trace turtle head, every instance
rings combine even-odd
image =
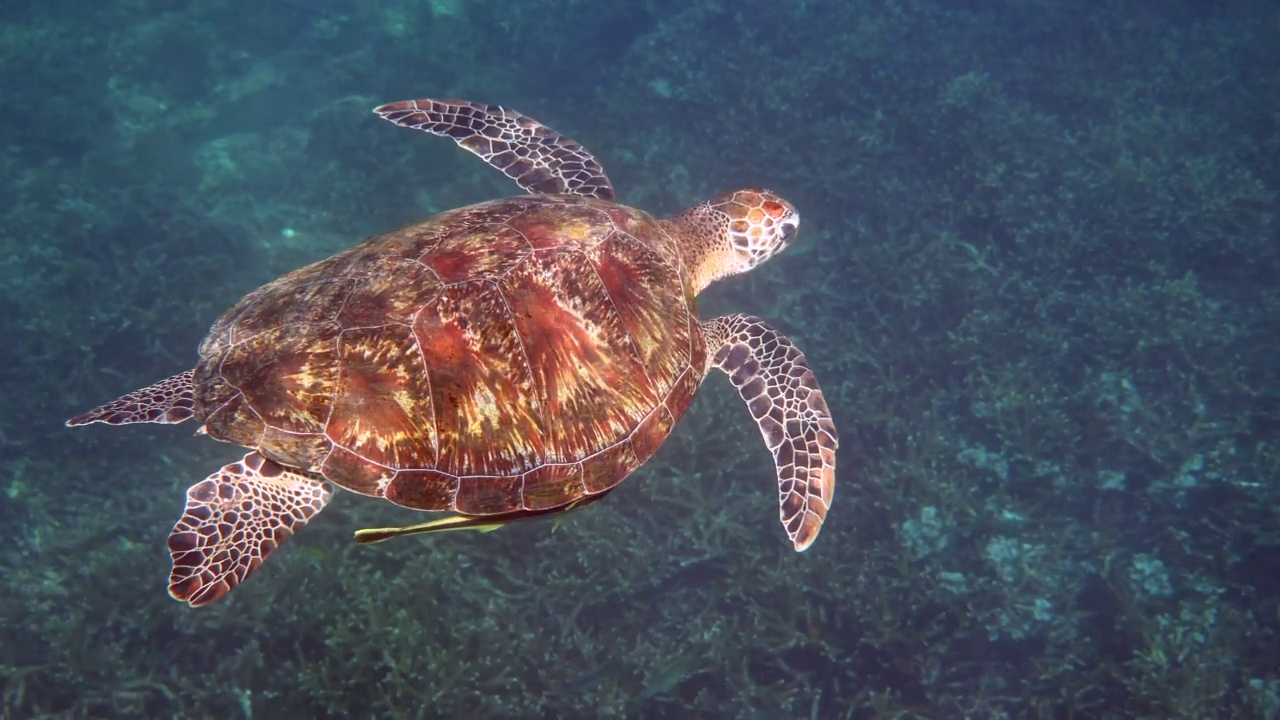
[[[799,214],[793,206],[768,189],[750,189],[730,192],[693,207],[670,220],[690,252],[695,294],[718,279],[750,270],[790,245],[798,234]]]

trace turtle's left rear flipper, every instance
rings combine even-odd
[[[65,425],[72,427],[101,422],[110,425],[118,425],[147,422],[173,424],[182,422],[194,416],[194,398],[193,371],[189,370],[130,393],[104,405],[67,420]]]
[[[173,563],[168,592],[175,598],[196,607],[219,599],[256,570],[281,543],[300,529],[327,504],[332,495],[332,487],[323,480],[280,465],[252,451],[241,461],[227,465],[189,489],[184,513],[171,532],[168,543]]]

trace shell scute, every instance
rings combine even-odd
[[[554,508],[564,504],[566,498],[580,498],[586,491],[583,482],[583,467],[581,463],[547,464],[526,473],[523,479],[523,503],[526,510],[541,510]]]
[[[240,407],[224,406],[236,393],[259,422],[291,433],[315,433],[320,431],[333,401],[331,393],[337,369],[336,346],[337,324],[307,326],[304,333],[298,326],[275,327],[257,332],[243,341],[227,346],[217,359],[218,374],[215,381],[198,386],[197,391],[202,406],[217,408],[224,405],[206,420],[210,432],[218,436],[232,432],[243,416]]]
[[[643,420],[636,429],[631,438],[632,447],[639,462],[644,463],[653,455],[672,430],[675,423],[675,418],[665,403],[660,405]]]
[[[320,434],[291,432],[267,424],[263,429],[260,449],[263,454],[280,464],[294,467],[307,468],[311,466],[315,458],[322,457],[327,453],[331,445],[327,438]]]
[[[336,368],[331,338],[336,332],[336,325],[310,326],[311,334],[300,333],[295,329],[273,328],[256,333],[244,341],[224,347],[223,351],[196,369],[197,404],[209,413],[204,419],[206,429],[215,437],[251,447],[260,447],[269,455],[289,464],[297,464],[300,459],[294,438],[277,448],[265,434],[268,425],[282,432],[283,436],[319,432],[331,402],[330,391]]]
[[[375,497],[383,495],[389,479],[394,474],[391,469],[381,466],[350,450],[330,443],[330,450],[315,469],[329,479],[354,492]]]
[[[630,442],[625,440],[604,450],[584,463],[583,485],[588,495],[603,492],[613,487],[630,473],[640,466],[641,462],[636,455]]]
[[[210,384],[217,394],[208,393],[203,397],[216,397],[219,402],[212,407],[204,421],[208,433],[213,437],[247,447],[257,447],[262,438],[265,425],[258,414],[245,399],[242,393],[224,382]]]
[[[514,312],[515,326],[531,373],[533,389],[546,432],[543,461],[555,463],[572,462],[628,434],[638,419],[660,400],[605,287],[596,274],[584,269],[587,258],[577,251],[568,249],[550,253],[537,253],[503,280],[502,291],[520,311]]]
[[[541,408],[534,393],[525,356],[506,301],[496,285],[482,280],[451,286],[450,291],[424,306],[414,321],[413,334],[424,358],[428,359],[430,378],[429,396],[435,410],[435,425],[442,451],[436,468],[459,476],[488,474],[517,475],[543,462]]]
[[[338,277],[291,284],[289,290],[293,297],[289,303],[280,303],[272,296],[266,295],[245,304],[242,311],[236,315],[227,335],[227,341],[232,345],[244,342],[263,332],[284,327],[323,325],[334,322],[356,285],[355,279]]]
[[[430,376],[416,345],[410,327],[406,325],[388,325],[379,327],[359,328],[343,332],[337,342],[337,381],[334,386],[332,407],[324,432],[333,442],[374,463],[391,468],[430,468],[436,464],[435,449],[437,445],[435,414],[432,406]],[[342,478],[333,478],[342,485]]]
[[[604,239],[610,227],[607,214],[598,207],[584,203],[562,201],[539,203],[530,207],[528,211],[512,217],[506,224],[525,239],[529,247],[535,250],[549,250],[567,247],[588,249]]]
[[[455,283],[478,279],[488,279],[505,274],[524,260],[531,251],[529,244],[519,232],[506,225],[480,225],[467,227],[441,237],[418,258],[419,262],[433,270],[443,283]]]
[[[453,509],[459,485],[459,479],[456,475],[431,469],[398,471],[387,486],[385,492],[385,498],[393,503],[417,510],[436,511]]]
[[[423,303],[429,301],[440,292],[443,283],[434,271],[415,260],[396,259],[383,263],[383,273],[358,279],[336,317],[337,322],[344,329],[378,326],[393,323],[409,324]]]
[[[693,328],[689,320],[696,322],[690,301],[677,295],[682,285],[677,269],[662,259],[653,249],[629,236],[615,234],[588,253],[605,295],[610,298],[621,325],[621,331],[632,340],[642,366],[649,369],[654,397],[662,397],[669,392],[675,380],[692,359],[684,349],[692,347]],[[701,358],[692,358],[695,364],[701,364]]]
[[[523,484],[521,476],[474,476],[460,478],[454,501],[454,509],[461,513],[473,515],[486,515],[510,511],[523,507]]]

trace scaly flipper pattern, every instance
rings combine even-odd
[[[377,115],[400,126],[451,138],[458,144],[517,182],[522,189],[534,194],[566,193],[592,197],[609,201],[615,200],[615,192],[598,161],[578,143],[520,113],[498,106],[455,100],[420,99],[389,103],[373,109]]]
[[[708,350],[708,364],[726,372],[748,406],[775,461],[780,499],[780,517],[789,538],[797,551],[805,550],[816,538],[832,500],[838,435],[820,387],[804,356],[789,340],[759,318],[738,314],[713,319],[702,324]]]
[[[170,595],[195,607],[219,599],[255,571],[278,546],[302,527],[329,502],[333,491],[327,482],[281,465],[252,451],[241,461],[227,465],[189,489],[184,514],[172,530],[168,543],[173,563],[169,584]]]
[[[65,425],[72,427],[101,422],[110,425],[118,425],[147,422],[173,424],[182,422],[194,416],[194,400],[193,371],[189,370],[123,396],[109,403],[67,420]]]

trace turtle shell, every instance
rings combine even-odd
[[[690,403],[704,372],[706,351],[695,313],[693,295],[676,241],[657,220],[641,211],[582,196],[535,195],[468,206],[372,239],[336,255],[293,272],[249,294],[219,319],[203,343],[195,373],[197,415],[211,436],[250,447],[283,464],[317,473],[347,489],[421,510],[450,510],[477,515],[555,508],[613,487],[652,455]]]

